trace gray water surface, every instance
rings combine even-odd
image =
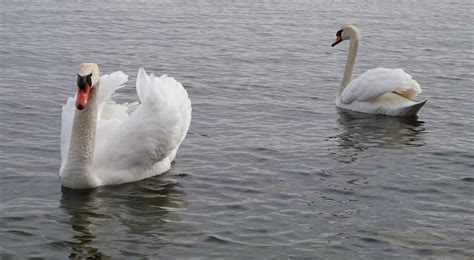
[[[0,259],[36,257],[50,259],[81,258],[148,259],[187,258],[288,259],[361,259],[474,258],[474,211],[473,46],[473,4],[469,1],[325,1],[110,1],[101,4],[91,1],[37,1],[15,2],[2,0],[0,11]],[[121,70],[130,75],[130,81],[118,98],[122,101],[135,101],[134,83],[139,66],[159,74],[167,73],[183,83],[193,101],[193,122],[171,171],[163,175],[134,183],[85,191],[62,189],[57,175],[60,164],[59,142],[61,106],[75,92],[76,68],[81,62],[97,62],[103,74]],[[343,73],[348,43],[331,48],[337,30],[345,23],[353,23],[360,28],[362,36],[356,75],[375,67],[402,68],[413,76],[423,88],[422,96],[431,99],[414,120],[340,112],[334,107],[334,98]]]

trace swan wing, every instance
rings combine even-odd
[[[128,76],[121,71],[117,71],[110,74],[106,74],[100,77],[100,85],[98,95],[98,106],[99,104],[98,113],[98,121],[111,119],[118,116],[123,115],[122,106],[115,103],[112,99],[115,93],[115,91],[123,87],[128,80]],[[116,115],[117,112],[120,115]]]
[[[94,167],[100,171],[100,169],[110,172],[125,170],[130,174],[139,173],[148,170],[158,162],[172,155],[177,149],[184,138],[189,128],[191,117],[191,102],[183,85],[171,77],[166,76],[156,77],[152,74],[147,75],[144,69],[140,69],[138,73],[136,90],[141,104],[119,105],[109,101],[105,106],[98,127],[94,157]],[[126,113],[132,111],[130,114]]]
[[[111,99],[115,95],[115,91],[123,87],[128,80],[128,75],[120,71],[119,71],[101,76],[100,81],[100,85],[98,95],[97,129],[96,134],[96,144],[95,154],[99,147],[107,147],[107,145],[110,141],[112,133],[119,131],[119,126],[129,118],[128,109],[129,104],[118,104]]]
[[[411,100],[416,96],[422,92],[422,91],[418,83],[411,78],[413,77],[400,69],[377,68],[369,70],[350,82],[350,84],[346,87],[341,95],[342,103],[349,104],[356,100],[363,102],[372,100],[384,94],[393,92],[407,99]]]
[[[61,127],[60,145],[61,147],[61,167],[60,172],[66,164],[67,157],[68,155],[71,136],[75,107],[75,97],[69,97],[66,102],[66,104],[62,106]]]

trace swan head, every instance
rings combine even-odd
[[[345,40],[348,40],[355,37],[358,37],[359,33],[359,31],[355,26],[349,25],[347,25],[343,27],[336,33],[336,39],[332,45],[331,46],[333,47]]]
[[[100,76],[99,73],[98,65],[94,63],[84,63],[80,64],[77,72],[78,79],[77,77],[77,85],[76,106],[77,109],[80,110],[84,109],[87,105],[90,91],[92,88],[96,86],[99,81]]]

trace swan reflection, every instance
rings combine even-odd
[[[342,132],[330,138],[337,140],[336,160],[340,162],[351,163],[359,158],[362,152],[372,147],[383,148],[397,148],[423,146],[425,143],[423,139],[424,126],[424,122],[419,120],[415,117],[395,117],[379,115],[373,115],[338,109],[339,117],[337,122]]]
[[[113,255],[134,255],[119,245],[111,245],[108,241],[120,239],[132,241],[136,240],[137,247],[153,244],[155,249],[167,245],[165,232],[160,232],[171,222],[179,221],[179,215],[171,209],[176,208],[188,207],[184,192],[180,191],[176,180],[166,174],[163,176],[159,176],[132,183],[115,186],[106,186],[91,190],[77,190],[62,188],[62,197],[59,206],[70,216],[69,223],[74,231],[70,241],[66,242],[71,249],[70,258],[108,258]]]

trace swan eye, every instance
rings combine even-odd
[[[337,36],[341,37],[343,30],[342,29],[338,31],[337,30],[336,36]]]

